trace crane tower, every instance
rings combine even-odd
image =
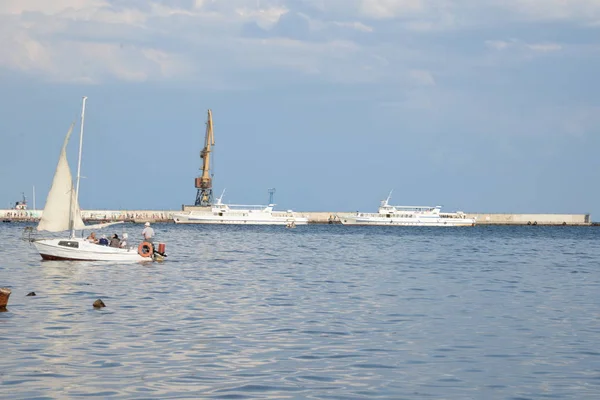
[[[212,148],[215,144],[214,139],[212,113],[209,108],[207,117],[205,139],[204,147],[200,153],[200,157],[202,161],[202,167],[200,168],[202,172],[201,176],[195,178],[195,185],[197,192],[195,203],[195,206],[210,206],[213,202],[212,179],[212,175],[210,171],[211,167],[211,156]]]

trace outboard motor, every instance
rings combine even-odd
[[[162,257],[167,257],[166,252],[166,244],[164,243],[158,243],[158,248],[154,247],[154,256],[158,255]]]

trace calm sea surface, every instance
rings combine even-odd
[[[290,230],[283,227],[240,227],[155,225],[158,240],[167,243],[168,260],[150,265],[70,262],[42,262],[32,246],[20,240],[24,224],[0,224],[0,286],[12,289],[8,311],[0,313],[0,398],[57,399],[95,396],[99,398],[320,399],[600,399],[600,228],[587,227],[510,227],[434,228],[305,226]],[[128,223],[117,230],[137,237],[143,226]],[[91,304],[100,297],[108,307],[95,310]],[[37,297],[25,296],[35,290]]]

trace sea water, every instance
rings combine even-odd
[[[592,227],[491,227],[457,228],[302,226],[296,228],[154,224],[158,241],[168,244],[165,263],[131,264],[42,261],[33,247],[20,239],[25,224],[1,224],[0,286],[12,289],[7,311],[0,313],[0,398],[55,399],[94,396],[98,398],[307,399],[600,399],[600,229]],[[107,234],[128,232],[132,242],[141,234],[141,225],[127,224],[108,228]],[[92,303],[101,298],[107,307],[94,310]]]

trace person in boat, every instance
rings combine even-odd
[[[98,242],[98,240],[95,234],[95,232],[91,232],[89,236],[88,236],[86,240],[87,240],[91,243],[93,243],[97,244]]]
[[[153,242],[154,232],[153,228],[151,227],[149,222],[146,222],[145,224],[145,228],[143,229],[142,234],[143,240],[151,243]]]
[[[109,242],[105,235],[101,235],[103,236],[99,239],[98,244],[101,245],[108,246]]]
[[[125,248],[127,247],[127,243],[128,235],[127,233],[123,233],[122,239],[120,241],[119,247],[121,248]]]
[[[120,246],[120,242],[119,238],[117,234],[114,234],[110,241],[109,246],[112,247],[119,248]]]

